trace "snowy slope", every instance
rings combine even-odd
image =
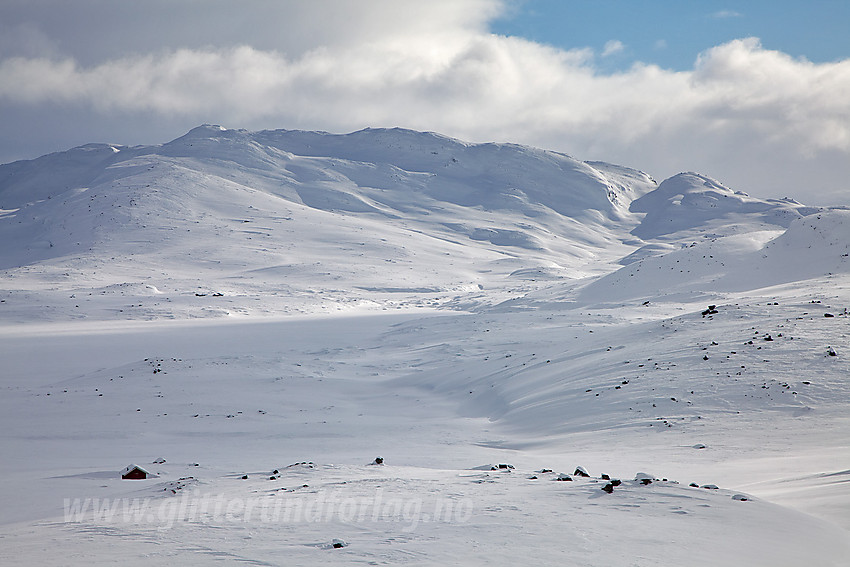
[[[791,199],[765,200],[751,197],[744,192],[731,190],[712,178],[691,172],[678,174],[662,182],[657,189],[632,201],[630,211],[646,214],[640,226],[633,230],[633,234],[644,239],[655,238],[678,233],[693,233],[705,232],[707,228],[713,229],[715,234],[727,234],[734,229],[751,231],[754,224],[759,223],[770,226],[786,227],[795,219],[817,212],[816,208],[805,206]]]
[[[511,275],[544,272],[555,278],[585,277],[628,249],[623,236],[638,221],[626,210],[633,197],[654,188],[654,182],[640,172],[596,164],[599,169],[560,154],[514,145],[473,145],[432,134],[398,130],[369,130],[342,136],[305,132],[276,131],[253,133],[204,125],[163,146],[136,148],[93,146],[0,167],[0,237],[9,244],[0,253],[0,266],[12,283],[5,311],[13,315],[17,304],[37,301],[51,307],[40,315],[45,318],[151,318],[334,311],[353,307],[393,308],[410,305],[491,302],[505,295],[480,296],[470,292],[514,285]]]
[[[695,241],[671,252],[629,263],[618,271],[596,280],[583,290],[581,296],[584,301],[600,302],[655,299],[661,289],[663,296],[705,298],[709,301],[724,297],[723,292],[748,291],[817,278],[850,273],[850,210],[829,210],[793,220],[786,231],[770,231],[756,230],[724,237],[714,236]]]
[[[431,133],[371,129],[346,135],[293,131],[248,132],[204,125],[161,147],[89,146],[0,167],[0,308],[2,500],[0,562],[51,565],[252,563],[258,565],[372,564],[711,565],[844,565],[850,552],[850,438],[847,324],[850,304],[850,211],[751,198],[700,174],[681,174],[660,184],[632,169],[511,144],[470,144]],[[133,462],[157,475],[144,481],[121,481],[119,471]]]

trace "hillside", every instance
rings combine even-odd
[[[371,129],[344,135],[286,130],[251,132],[206,125],[162,146],[91,145],[0,167],[0,354],[4,361],[0,400],[3,464],[0,562],[57,565],[252,563],[258,565],[460,564],[691,565],[843,565],[850,550],[850,528],[847,309],[850,305],[850,210],[808,207],[793,200],[758,200],[699,173],[682,173],[658,184],[641,171],[514,144],[471,144],[432,133]],[[153,474],[148,480],[123,481],[118,472],[132,462]]]
[[[305,132],[278,131],[251,133],[204,125],[163,146],[135,148],[95,145],[0,167],[0,236],[9,244],[0,254],[0,266],[12,282],[6,313],[14,313],[20,297],[36,297],[52,309],[42,317],[146,319],[347,310],[353,307],[389,308],[460,302],[490,302],[527,273],[545,273],[557,278],[577,278],[605,268],[605,262],[629,250],[625,230],[638,222],[627,208],[633,197],[654,188],[654,182],[641,172],[600,164],[588,165],[561,154],[513,145],[472,145],[433,134],[396,130],[369,130],[342,136]],[[487,298],[475,293],[483,288],[497,288]]]

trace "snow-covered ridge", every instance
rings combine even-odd
[[[575,280],[612,271],[622,264],[659,255],[696,239],[783,230],[794,220],[816,211],[795,202],[757,200],[700,174],[680,174],[658,185],[645,172],[601,162],[582,162],[564,154],[515,144],[472,144],[433,133],[398,129],[368,129],[348,134],[283,130],[252,132],[205,124],[164,145],[133,147],[93,143],[37,159],[0,166],[0,237],[6,245],[0,252],[0,266],[22,291],[31,285],[43,304],[59,303],[55,316],[63,318],[82,308],[67,300],[78,291],[99,298],[100,310],[85,310],[85,317],[143,318],[287,313],[357,307],[463,307],[496,303],[555,279]],[[117,285],[126,298],[131,289],[152,285],[163,291],[162,301],[125,308],[109,299]],[[78,288],[75,274],[91,274],[94,287]],[[195,297],[228,297],[203,306]],[[271,298],[259,290],[272,288],[282,294]],[[49,296],[60,289],[65,298]]]
[[[267,303],[262,312],[298,312],[318,302],[333,308],[374,304],[374,293],[362,294],[362,290],[386,289],[393,299],[420,306],[456,302],[469,291],[503,285],[502,279],[519,270],[540,269],[566,277],[581,277],[600,268],[596,260],[617,257],[630,248],[626,232],[640,221],[627,207],[633,198],[655,188],[655,182],[642,172],[600,163],[587,164],[559,153],[511,144],[471,144],[436,134],[399,129],[369,129],[345,135],[285,130],[251,132],[204,125],[163,146],[129,147],[92,144],[33,160],[0,166],[0,207],[8,212],[0,220],[0,237],[10,245],[0,251],[0,267],[17,279],[25,269],[52,283],[58,274],[97,273],[94,296],[111,295],[110,286],[122,284],[152,285],[165,291],[171,305],[159,302],[154,309],[103,308],[106,317],[204,316],[247,312],[245,304],[234,305],[229,298],[199,310],[173,303],[175,296],[192,298],[196,292],[218,291],[230,297],[250,295],[269,284],[285,293],[288,301]],[[436,289],[425,299],[398,290]]]
[[[343,135],[307,131],[273,130],[253,133],[242,130],[223,130],[217,126],[204,125],[162,147],[163,154],[184,157],[197,156],[200,149],[210,158],[240,162],[253,155],[255,166],[267,165],[281,158],[274,150],[293,156],[324,158],[352,163],[354,167],[370,165],[380,174],[385,167],[390,167],[398,174],[422,173],[429,175],[415,184],[415,189],[439,201],[488,209],[513,209],[518,199],[549,208],[560,214],[574,216],[587,209],[594,209],[608,216],[620,217],[632,199],[654,188],[654,182],[641,172],[624,169],[604,172],[605,163],[599,169],[564,154],[516,144],[472,144],[431,132],[419,132],[400,128],[386,129],[371,128]],[[388,179],[390,185],[399,185],[396,179]]]
[[[790,199],[776,200],[764,200],[752,197],[741,191],[733,191],[712,178],[688,171],[671,177],[660,184],[657,189],[634,200],[629,207],[632,212],[647,214],[640,226],[633,230],[633,234],[645,239],[661,237],[672,233],[695,229],[711,224],[722,231],[722,224],[735,225],[735,215],[745,215],[744,220],[747,224],[761,223],[786,228],[795,219],[817,212],[817,208],[805,206]]]

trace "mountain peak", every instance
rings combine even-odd
[[[777,227],[787,228],[793,220],[818,210],[800,204],[792,200],[764,200],[752,197],[741,191],[734,191],[713,178],[693,172],[683,172],[662,182],[655,191],[648,193],[633,201],[630,206],[630,212],[646,214],[641,224],[633,231],[634,235],[644,239],[668,236],[676,238],[677,232],[686,237],[688,232],[710,230],[735,231],[735,215],[747,215],[746,222],[756,221]],[[725,226],[720,230],[719,225]]]

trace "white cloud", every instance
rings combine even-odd
[[[290,51],[245,46],[179,48],[138,55],[130,54],[87,65],[68,57],[8,57],[0,60],[0,114],[14,115],[16,109],[43,109],[44,119],[67,124],[69,112],[124,124],[108,141],[138,143],[126,117],[136,117],[140,125],[164,121],[186,129],[200,122],[218,122],[230,127],[321,129],[340,132],[371,126],[398,126],[437,131],[474,141],[516,141],[567,151],[583,159],[602,159],[642,168],[659,177],[694,168],[754,194],[789,195],[812,202],[806,191],[850,188],[850,98],[850,60],[819,65],[765,49],[754,39],[734,41],[703,53],[692,72],[675,72],[644,64],[610,76],[596,70],[591,49],[565,51],[516,38],[487,34],[486,23],[501,5],[483,1],[439,3],[443,12],[411,11],[416,21],[387,31],[373,23],[374,34],[334,38],[324,35],[319,43]],[[345,2],[330,2],[359,22],[369,18],[345,10]],[[407,17],[400,13],[381,15],[395,24]],[[459,9],[488,6],[488,13]]]
[[[607,57],[624,51],[625,45],[621,41],[617,40],[609,40],[604,46],[602,54],[602,57]]]

